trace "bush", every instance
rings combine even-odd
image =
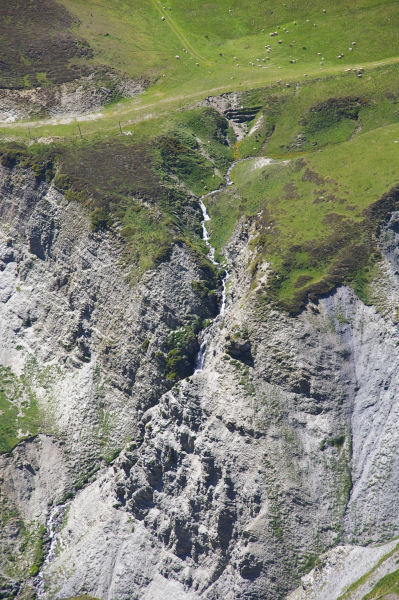
[[[110,226],[112,221],[110,216],[106,209],[104,208],[97,207],[90,213],[91,229],[93,231],[104,230]]]
[[[71,184],[68,175],[62,173],[58,173],[55,177],[53,181],[54,185],[58,190],[65,191],[69,189]]]
[[[40,569],[38,565],[35,564],[30,568],[29,573],[31,577],[35,577],[39,572]]]
[[[162,263],[167,261],[170,259],[173,248],[173,245],[163,245],[165,246],[161,246],[154,256],[153,260],[154,266],[158,266]]]

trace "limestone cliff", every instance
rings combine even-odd
[[[254,279],[249,270],[251,225],[241,221],[226,249],[229,273],[226,311],[216,317],[198,339],[186,346],[187,378],[167,378],[164,363],[171,335],[217,314],[217,302],[197,293],[193,282],[207,277],[190,248],[176,243],[170,257],[133,286],[117,227],[106,233],[92,232],[84,209],[24,169],[1,169],[0,351],[4,402],[11,402],[7,385],[20,386],[12,398],[19,413],[18,430],[10,433],[19,443],[0,457],[2,513],[1,551],[2,596],[38,594],[42,598],[64,598],[86,594],[103,599],[178,600],[225,600],[284,598],[326,549],[349,544],[357,546],[388,541],[399,533],[399,519],[396,508],[398,436],[396,424],[399,358],[396,301],[398,290],[398,218],[395,214],[381,234],[380,243],[384,253],[374,287],[374,305],[366,307],[348,287],[340,287],[293,318],[262,303],[258,291],[268,286],[268,265]],[[208,341],[203,370],[193,372],[196,353],[204,334]],[[370,561],[360,549],[355,552],[359,577],[370,567]]]

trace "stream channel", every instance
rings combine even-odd
[[[220,268],[222,266],[215,260],[215,249],[210,242],[210,235],[207,229],[206,224],[210,219],[204,200],[226,190],[233,182],[231,178],[231,173],[235,166],[242,162],[250,160],[258,160],[251,157],[234,161],[226,173],[226,181],[225,185],[202,196],[199,199],[200,206],[202,211],[203,219],[201,223],[202,227],[202,238],[205,242],[208,249],[208,258],[214,265]],[[195,372],[202,371],[204,367],[206,350],[210,335],[210,326],[208,326],[201,335],[202,341],[195,365]],[[227,282],[230,276],[229,272],[226,268],[222,283],[222,298],[219,313],[212,322],[225,312],[226,304],[226,290]],[[271,163],[271,159],[264,158],[265,164]]]
[[[60,504],[52,507],[51,511],[46,523],[46,530],[48,542],[49,545],[45,559],[35,579],[34,585],[37,594],[37,598],[42,598],[44,595],[44,568],[55,558],[57,550],[57,546],[64,518],[71,500],[69,500],[64,504]]]
[[[44,571],[47,565],[55,558],[63,520],[66,514],[69,505],[71,501],[53,507],[50,512],[46,525],[46,530],[49,544],[45,559],[39,572],[35,578],[34,584],[38,599],[43,598],[44,594]],[[205,242],[208,249],[208,257],[213,264],[221,269],[220,263],[215,258],[216,249],[210,244],[210,235],[205,225],[210,219],[204,200],[219,193],[224,191],[233,184],[231,177],[231,173],[235,166],[240,163],[249,160],[262,161],[259,166],[263,166],[273,161],[265,157],[261,159],[257,159],[253,157],[248,158],[240,159],[233,162],[226,173],[226,181],[225,185],[204,195],[199,198],[199,202],[202,212],[202,238]],[[204,367],[207,346],[211,333],[211,327],[215,320],[224,314],[226,306],[226,287],[230,274],[226,268],[222,283],[222,295],[219,313],[212,322],[202,333],[202,341],[199,352],[196,359],[195,372],[202,371]]]

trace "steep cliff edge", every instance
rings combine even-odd
[[[216,314],[216,300],[201,298],[191,283],[207,277],[198,265],[198,260],[184,244],[175,246],[168,262],[145,274],[134,290],[130,282],[130,267],[123,258],[123,243],[118,233],[92,233],[86,212],[78,204],[67,202],[63,195],[25,170],[1,168],[2,269],[1,274],[2,452],[2,510],[4,550],[2,556],[4,575],[22,577],[37,571],[34,553],[42,546],[43,530],[51,505],[62,501],[85,483],[101,465],[111,462],[125,444],[140,436],[139,418],[174,382],[165,376],[165,361],[173,332],[195,329],[201,321]],[[183,369],[193,370],[198,343],[192,333],[187,343],[181,347]],[[21,547],[17,562],[15,550],[19,542]]]
[[[61,552],[45,573],[50,590],[57,590],[57,597],[76,595],[83,590],[98,597],[162,599],[166,595],[178,598],[274,598],[289,590],[300,572],[309,568],[323,549],[347,541],[359,544],[386,540],[398,533],[398,519],[394,501],[398,474],[395,464],[398,442],[394,419],[397,373],[394,367],[387,372],[386,365],[397,365],[397,331],[390,319],[362,304],[348,288],[341,288],[293,320],[271,310],[261,316],[253,306],[253,296],[242,283],[246,278],[236,271],[230,285],[231,292],[225,317],[216,320],[203,371],[192,376],[162,397],[158,405],[145,413],[141,422],[143,437],[135,448],[123,453],[112,468],[79,495],[73,503],[60,539]],[[234,246],[235,264],[243,266],[246,250],[245,233],[240,244]],[[251,345],[251,357],[238,351],[243,338]],[[236,340],[236,358],[230,358],[231,345],[227,338]],[[66,577],[67,565],[75,565]]]
[[[73,497],[61,524],[56,551],[44,568],[45,596],[60,598],[86,593],[99,598],[204,598],[271,598],[288,592],[325,549],[344,542],[361,544],[388,540],[398,533],[398,519],[395,509],[397,439],[394,416],[397,380],[396,282],[396,221],[393,217],[383,237],[387,256],[375,287],[379,301],[368,307],[344,286],[292,318],[257,301],[257,289],[267,284],[267,264],[255,283],[249,270],[251,226],[242,221],[225,251],[231,272],[226,312],[210,326],[204,369],[174,385],[165,378],[155,356],[167,336],[194,317],[212,316],[193,290],[192,282],[203,277],[187,249],[176,245],[169,262],[146,274],[135,291],[126,280],[128,268],[123,266],[117,233],[92,233],[82,209],[24,171],[2,170],[2,219],[4,224],[2,286],[2,363],[25,381],[45,421],[35,421],[30,432],[21,427],[14,435],[40,434],[20,443],[2,459],[5,474],[2,492],[11,508],[2,542],[4,548],[19,540],[23,554],[23,529],[16,521],[35,525],[39,542],[52,504],[62,503],[71,491]],[[13,571],[4,551],[4,572],[9,577]]]
[[[0,599],[41,600],[389,600],[399,591],[398,438],[399,289],[398,80],[398,3],[336,0],[322,9],[317,2],[277,3],[273,0],[202,3],[177,0],[144,3],[88,0],[21,0],[0,3],[0,36],[7,40],[0,63],[0,325]]]

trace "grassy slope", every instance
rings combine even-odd
[[[399,597],[399,570],[397,570],[383,577],[374,587],[368,594],[364,596],[363,600],[369,600],[380,599],[382,600],[388,597],[388,593],[390,599]]]
[[[220,0],[216,3],[152,0],[144,4],[133,0],[88,0],[63,0],[63,4],[77,18],[74,35],[88,40],[93,51],[92,64],[110,63],[134,77],[145,76],[153,82],[145,96],[108,108],[100,119],[83,123],[84,140],[58,148],[58,170],[65,173],[76,199],[84,199],[92,212],[94,226],[107,224],[109,215],[122,223],[130,255],[141,271],[155,263],[159,246],[164,256],[168,240],[181,236],[197,244],[198,224],[187,216],[189,209],[183,200],[169,197],[176,177],[196,195],[219,186],[232,152],[216,141],[206,127],[195,133],[205,114],[172,111],[195,97],[205,96],[214,87],[249,87],[243,98],[243,104],[263,106],[256,129],[236,149],[237,157],[270,156],[289,159],[291,163],[254,170],[250,162],[241,164],[235,171],[236,187],[210,199],[214,242],[220,252],[230,235],[239,216],[256,218],[258,260],[266,259],[274,266],[273,297],[289,309],[297,310],[308,292],[325,292],[338,282],[352,280],[365,298],[368,270],[372,262],[374,230],[365,211],[396,183],[395,167],[396,149],[390,136],[397,136],[394,125],[398,120],[397,102],[399,92],[397,64],[366,68],[360,78],[354,70],[342,72],[350,63],[389,60],[397,55],[399,5],[395,2],[350,1],[325,2],[322,9],[318,2],[249,2]],[[32,126],[34,134],[71,136],[76,129],[75,123]],[[129,126],[134,135],[128,138],[115,137],[119,121],[135,116],[140,121]],[[154,200],[145,206],[130,199],[135,195]],[[211,162],[206,157],[207,137],[213,139]],[[261,78],[268,84],[260,88],[251,87]],[[25,131],[23,126],[12,126],[14,135]],[[269,32],[277,30],[279,35],[270,38]]]
[[[143,77],[152,81],[152,85],[143,96],[107,109],[99,120],[87,121],[83,128],[86,135],[107,131],[117,130],[119,119],[126,126],[132,121],[162,114],[194,100],[229,89],[248,89],[281,79],[286,80],[301,80],[306,73],[309,77],[342,71],[347,65],[396,60],[398,55],[398,29],[399,5],[395,2],[358,1],[354,3],[344,0],[322,3],[327,12],[323,13],[318,2],[291,2],[277,6],[272,0],[251,2],[220,0],[216,3],[190,2],[186,0],[169,0],[163,3],[156,0],[141,3],[136,0],[61,0],[65,6],[78,21],[74,28],[74,35],[87,41],[93,51],[93,58],[86,61],[88,65],[108,64],[135,77]],[[56,126],[34,126],[34,135],[53,135],[70,136],[77,132],[76,125],[69,124]],[[27,128],[7,125],[16,134],[28,137]],[[271,38],[268,34],[278,27],[279,35]],[[270,44],[272,48],[270,53],[266,52],[265,44]],[[353,51],[349,52],[352,41],[357,41]],[[326,59],[321,66],[319,52]],[[342,52],[345,57],[337,59]]]
[[[92,65],[109,64],[134,76],[149,78],[153,83],[143,97],[107,109],[101,118],[81,124],[85,140],[56,148],[58,171],[67,176],[70,196],[85,201],[91,210],[94,226],[108,225],[110,216],[121,221],[131,257],[140,272],[156,262],[158,248],[165,257],[168,240],[183,236],[197,245],[198,229],[186,203],[172,191],[176,177],[196,195],[219,186],[232,154],[204,126],[198,134],[198,123],[205,120],[204,113],[172,112],[194,97],[207,95],[214,85],[220,88],[247,86],[243,104],[264,106],[256,129],[235,149],[238,157],[271,156],[290,159],[290,163],[254,170],[249,162],[236,168],[236,187],[210,199],[213,223],[214,242],[220,252],[232,231],[238,217],[262,214],[256,218],[258,260],[266,258],[274,268],[274,298],[290,309],[297,309],[308,292],[325,292],[338,282],[356,279],[359,292],[365,296],[368,266],[372,258],[374,230],[365,211],[397,182],[394,167],[397,152],[390,137],[397,136],[394,124],[398,119],[396,105],[399,95],[398,66],[368,67],[359,78],[354,70],[342,72],[350,63],[388,61],[398,55],[399,3],[367,0],[328,2],[289,2],[277,5],[270,0],[249,2],[221,0],[211,3],[170,0],[141,3],[136,0],[61,0],[75,18],[74,36],[87,40],[93,52]],[[75,123],[32,125],[34,135],[74,135]],[[115,138],[119,119],[125,122],[135,116],[143,121],[131,125],[132,138]],[[212,156],[207,159],[208,136],[212,139]],[[11,127],[15,135],[27,131],[19,125]],[[131,199],[134,195],[151,201],[147,205]],[[259,89],[252,88],[259,79],[268,84]],[[301,162],[293,159],[300,152]]]
[[[226,141],[233,138],[227,121],[211,108],[200,108],[171,115],[168,120],[155,119],[141,123],[137,128],[134,136],[118,136],[79,141],[74,143],[34,144],[28,147],[6,144],[0,147],[1,163],[12,167],[15,163],[32,167],[38,178],[54,179],[55,186],[66,193],[67,199],[84,203],[91,215],[93,230],[104,228],[114,223],[119,225],[125,242],[125,258],[132,266],[132,275],[134,279],[145,270],[166,259],[172,243],[179,240],[187,242],[196,252],[205,253],[205,245],[201,239],[201,212],[189,192],[200,195],[220,185],[233,157],[232,149]]]
[[[293,2],[278,6],[272,0],[262,1],[220,0],[214,3],[182,0],[168,0],[162,3],[157,0],[141,3],[136,0],[93,1],[63,0],[66,7],[79,16],[82,24],[78,32],[88,40],[95,51],[97,61],[109,62],[126,70],[133,76],[160,76],[155,87],[157,94],[192,93],[195,89],[203,90],[229,83],[231,76],[237,81],[258,78],[260,69],[249,64],[259,59],[263,71],[260,76],[269,79],[269,69],[275,74],[279,67],[290,70],[294,76],[308,67],[320,69],[320,59],[316,52],[321,52],[329,66],[361,61],[378,60],[398,55],[398,32],[396,27],[399,11],[398,3],[369,1],[351,2],[345,0],[324,2],[327,13],[323,13],[318,2]],[[268,34],[277,27],[281,27],[281,35],[271,38]],[[268,56],[264,45],[271,43],[270,60],[261,61]],[[358,42],[351,54],[348,49],[352,41]],[[384,36],[375,35],[383,26]],[[290,57],[297,59],[297,63],[289,64]],[[342,60],[336,57],[341,53],[346,54]],[[177,53],[181,60],[174,59]]]
[[[370,219],[370,208],[387,192],[398,183],[399,123],[397,108],[399,93],[397,81],[398,68],[394,67],[380,69],[361,79],[351,74],[294,89],[277,87],[251,92],[247,100],[265,105],[261,115],[255,121],[259,126],[238,148],[239,156],[275,156],[276,164],[256,168],[257,160],[242,161],[232,173],[236,185],[210,199],[211,228],[215,245],[220,252],[231,234],[237,219],[243,216],[249,217],[256,223],[258,260],[267,259],[274,269],[273,298],[290,310],[297,310],[308,292],[319,293],[328,291],[337,283],[350,280],[363,298],[367,301],[367,281],[371,278],[374,248],[374,235],[377,224],[376,213]],[[385,216],[379,211],[378,218]]]

